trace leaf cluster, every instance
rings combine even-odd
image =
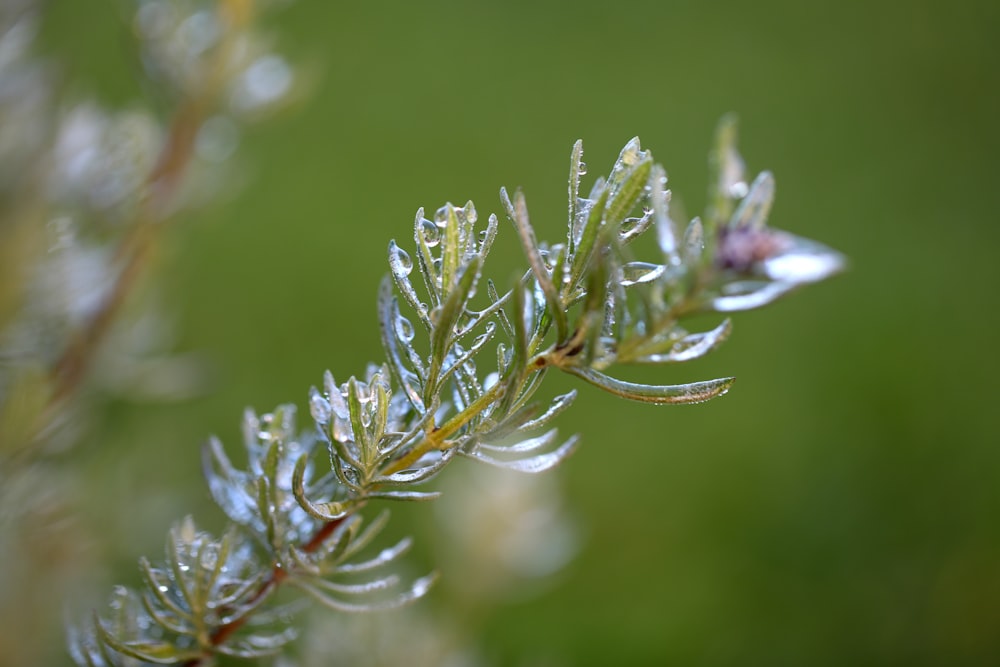
[[[260,417],[249,411],[243,420],[247,468],[236,469],[216,439],[205,446],[204,469],[213,496],[233,525],[218,541],[184,523],[172,531],[164,564],[140,563],[146,586],[139,592],[115,597],[119,612],[131,598],[142,604],[132,624],[101,618],[77,640],[76,660],[87,665],[126,664],[126,658],[160,664],[204,664],[217,655],[253,656],[276,651],[294,635],[291,610],[267,604],[283,583],[340,612],[382,609],[413,601],[429,589],[433,575],[407,583],[380,571],[407,550],[409,539],[367,558],[363,552],[384,524],[384,513],[362,525],[370,502],[427,501],[438,494],[423,487],[457,456],[530,474],[550,469],[572,453],[579,439],[561,440],[550,424],[574,402],[575,391],[541,402],[535,395],[550,370],[564,371],[619,397],[657,404],[697,403],[725,394],[734,381],[729,377],[676,385],[639,385],[607,373],[616,364],[677,364],[699,358],[719,346],[732,330],[728,319],[706,332],[688,332],[681,324],[692,315],[709,312],[727,313],[759,307],[802,285],[832,275],[843,265],[840,256],[821,245],[766,226],[775,187],[768,171],[747,185],[735,143],[735,126],[729,118],[722,123],[713,155],[709,211],[681,227],[672,219],[666,172],[634,138],[624,147],[607,178],[600,178],[582,195],[583,153],[580,141],[571,152],[566,236],[553,244],[538,240],[523,193],[501,190],[502,211],[519,238],[527,268],[502,289],[483,270],[502,222],[493,214],[481,226],[475,206],[446,204],[428,218],[422,208],[416,213],[410,250],[392,240],[388,249],[389,274],[378,291],[379,330],[386,362],[339,384],[329,371],[308,396],[315,429],[298,434],[291,405]],[[633,258],[634,241],[648,232],[655,234],[658,255],[650,261]]]

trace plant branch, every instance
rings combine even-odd
[[[249,599],[250,606],[270,594],[288,578],[289,572],[279,564],[275,562],[268,577]],[[337,519],[324,523],[301,549],[306,553],[314,553],[331,537],[339,526],[352,515],[348,514]],[[210,642],[213,647],[221,645],[246,624],[251,615],[247,614],[215,629],[210,636]],[[212,656],[207,653],[202,656],[182,663],[182,667],[198,667],[204,664],[205,660]]]

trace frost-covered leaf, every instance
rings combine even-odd
[[[713,231],[728,223],[733,209],[733,201],[746,194],[745,164],[737,149],[737,121],[735,115],[730,114],[721,119],[717,128],[714,148],[710,154],[709,165],[709,203],[706,219],[709,230]]]

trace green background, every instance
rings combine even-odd
[[[584,445],[559,474],[583,536],[582,553],[544,595],[498,607],[483,625],[482,650],[498,664],[520,664],[533,655],[566,665],[1000,665],[1000,443],[996,424],[998,233],[996,199],[1000,145],[1000,4],[993,2],[487,2],[301,2],[269,18],[280,49],[308,75],[311,91],[299,109],[247,133],[238,161],[249,185],[229,201],[176,224],[158,274],[167,311],[176,314],[179,349],[206,353],[214,382],[201,399],[158,407],[118,401],[98,415],[77,463],[97,488],[83,509],[108,538],[100,553],[117,579],[143,553],[159,554],[166,527],[185,512],[219,525],[200,480],[198,449],[211,432],[236,449],[241,410],[304,400],[327,367],[342,379],[380,358],[374,304],[389,238],[408,238],[415,209],[474,199],[481,214],[498,210],[498,186],[523,186],[540,237],[553,239],[564,232],[565,178],[572,141],[583,138],[591,176],[607,172],[622,143],[637,134],[669,172],[673,191],[692,216],[704,206],[707,152],[718,117],[732,110],[741,116],[741,149],[751,170],[772,169],[779,185],[771,224],[834,246],[850,258],[849,272],[759,312],[738,315],[732,340],[707,360],[632,376],[672,383],[735,374],[739,380],[729,396],[699,407],[660,408],[628,404],[586,388],[560,428],[584,434]],[[119,3],[52,2],[50,50],[66,60],[66,79],[110,105],[140,100]],[[503,279],[520,260],[508,229],[491,274]]]

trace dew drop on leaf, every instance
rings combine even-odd
[[[625,287],[643,283],[651,282],[663,274],[665,267],[662,265],[645,262],[631,262],[622,266],[621,272],[622,274],[621,285]]]
[[[430,248],[435,247],[440,243],[440,231],[437,225],[433,222],[426,219],[421,220],[419,228],[422,239],[425,245]]]
[[[395,275],[403,277],[407,276],[412,272],[413,266],[412,260],[407,252],[393,243],[390,249],[390,268]]]
[[[398,316],[395,321],[395,328],[396,334],[399,340],[404,343],[408,343],[413,340],[415,333],[413,325],[406,317]]]

